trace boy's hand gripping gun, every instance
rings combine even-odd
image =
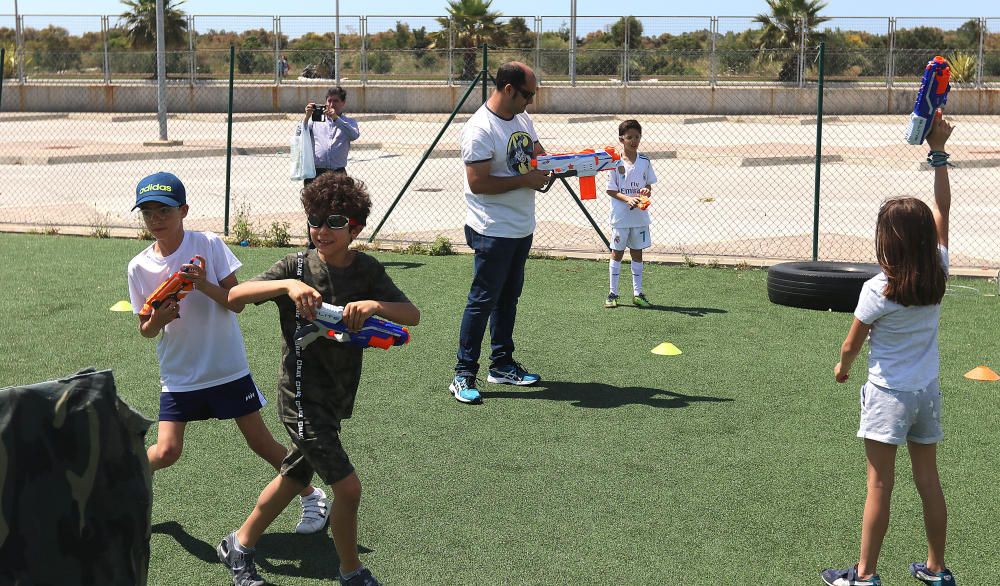
[[[176,272],[168,278],[148,297],[139,313],[142,316],[149,316],[154,309],[158,309],[164,302],[170,299],[178,302],[186,296],[193,288],[193,284],[186,276],[186,270],[182,270]],[[201,268],[204,268],[204,261],[197,258],[192,258],[189,264],[200,264]]]
[[[936,110],[947,103],[947,95],[950,89],[950,68],[946,60],[941,56],[935,56],[927,65],[924,71],[907,131],[907,143],[915,145],[922,144],[931,129]]]
[[[612,170],[619,171],[623,169],[620,156],[613,147],[606,147],[602,152],[589,149],[579,152],[541,155],[531,160],[531,167],[543,171],[548,171],[552,173],[552,178],[539,192],[547,192],[557,178],[572,176],[579,176],[580,200],[591,200],[596,199],[596,187],[595,176],[597,172]]]
[[[327,338],[343,343],[347,343],[364,348],[373,347],[385,349],[409,343],[410,336],[407,328],[375,316],[368,317],[359,331],[350,333],[342,320],[344,307],[323,303],[312,322],[299,328],[294,334],[295,342],[303,349],[316,339]]]

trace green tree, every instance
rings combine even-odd
[[[449,0],[447,10],[449,17],[437,18],[443,29],[441,34],[448,35],[448,27],[453,27],[455,36],[455,46],[462,49],[463,61],[460,79],[472,79],[478,71],[476,51],[472,50],[489,41],[502,32],[501,24],[496,21],[501,16],[500,12],[490,11],[492,0]]]
[[[133,49],[152,50],[156,48],[156,0],[120,0],[129,10],[121,14],[119,18],[122,26],[126,29],[128,38]],[[164,28],[165,44],[167,49],[182,47],[187,43],[187,20],[184,12],[178,8],[186,0],[164,0]]]
[[[775,49],[786,50],[778,76],[779,81],[792,81],[796,79],[799,56],[798,51],[801,47],[803,31],[805,35],[805,42],[807,47],[817,40],[818,34],[815,29],[820,24],[831,19],[822,17],[818,14],[827,5],[819,0],[766,0],[771,10],[771,14],[759,14],[752,20],[763,25],[760,35],[760,50]]]
[[[535,45],[535,35],[528,27],[523,17],[512,17],[506,24],[508,40],[511,47],[518,48],[533,48]]]
[[[642,44],[643,25],[639,20],[630,16],[628,17],[622,17],[611,26],[610,33],[615,42],[616,46],[621,47],[625,45],[625,41],[626,21],[628,29],[628,48],[632,50],[640,48]]]

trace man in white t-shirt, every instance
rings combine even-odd
[[[650,217],[647,209],[652,186],[657,180],[649,159],[637,151],[641,139],[642,129],[637,120],[629,119],[619,124],[619,140],[623,147],[622,167],[616,172],[611,173],[608,180],[607,193],[612,199],[610,219],[612,235],[610,267],[610,291],[603,306],[613,308],[618,306],[618,285],[625,248],[630,249],[633,290],[633,305],[646,309],[651,306],[643,291],[643,250],[651,245],[650,228]]]
[[[509,62],[500,66],[495,79],[496,86],[491,96],[464,126],[461,138],[461,153],[465,168],[465,191],[467,206],[465,233],[467,243],[475,252],[474,275],[461,325],[455,375],[448,389],[457,400],[464,403],[481,403],[482,399],[476,385],[482,339],[489,321],[492,347],[488,382],[501,384],[532,385],[541,378],[528,372],[513,358],[513,333],[518,299],[522,290],[525,264],[531,245],[535,222],[535,193],[549,181],[548,173],[532,169],[530,162],[532,158],[544,153],[526,109],[532,102],[537,89],[537,81],[532,70],[523,63]]]

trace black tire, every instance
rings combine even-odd
[[[819,310],[830,310],[838,312],[853,312],[856,308],[863,283],[881,272],[878,264],[834,262],[789,262],[775,265],[768,270],[767,285],[768,298],[772,303],[794,307]]]

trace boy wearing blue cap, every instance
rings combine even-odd
[[[236,270],[242,265],[221,239],[213,233],[184,230],[183,221],[189,211],[184,184],[172,173],[160,172],[142,179],[136,187],[136,206],[155,241],[131,260],[128,266],[128,284],[131,303],[139,319],[139,332],[148,339],[159,336],[157,350],[160,366],[161,391],[157,441],[147,451],[152,472],[177,462],[182,452],[185,427],[188,422],[209,419],[234,419],[249,447],[278,470],[286,454],[285,448],[275,440],[264,423],[259,411],[266,403],[251,377],[242,336],[235,313],[243,310],[243,304],[228,302],[228,291],[237,284]],[[324,491],[308,486],[300,495],[303,515],[295,531],[302,533],[321,531],[327,523],[330,507]],[[180,270],[193,284],[192,291],[180,301],[169,299],[146,312],[139,309],[163,281]]]

